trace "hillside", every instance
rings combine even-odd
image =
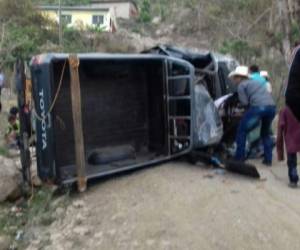
[[[13,1],[3,0],[0,2],[2,21],[2,33],[5,33],[0,52],[0,65],[7,65],[11,68],[14,61],[17,57],[29,59],[33,54],[50,51],[81,52],[107,51],[112,52],[136,52],[159,43],[170,43],[183,46],[212,50],[227,54],[231,54],[241,62],[246,64],[257,63],[267,70],[276,74],[271,74],[278,87],[286,76],[286,64],[291,48],[300,38],[299,17],[298,12],[293,11],[294,0],[288,1],[291,6],[284,5],[285,1],[281,0],[214,0],[210,1],[202,0],[136,0],[140,11],[139,19],[129,21],[119,20],[119,29],[117,33],[113,34],[102,33],[95,30],[81,31],[65,28],[63,32],[63,46],[58,45],[58,26],[43,19],[36,13],[34,6],[38,4],[57,4],[57,0],[19,0],[18,5]],[[62,5],[90,3],[89,0],[62,0]]]

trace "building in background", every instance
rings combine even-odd
[[[92,0],[90,5],[96,8],[113,8],[115,13],[116,18],[130,19],[131,18],[137,17],[139,13],[137,4],[134,1],[130,0]]]
[[[86,5],[84,6],[62,6],[61,8],[62,22],[68,27],[78,28],[82,29],[87,28],[98,28],[104,31],[113,32],[117,30],[117,25],[114,8],[108,6],[104,7],[92,5]],[[39,7],[39,9],[43,15],[52,20],[58,22],[59,20],[59,5],[44,5]]]

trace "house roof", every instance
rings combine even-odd
[[[91,11],[101,11],[108,12],[109,10],[109,8],[96,8],[92,6],[88,6],[88,5],[86,6],[61,6],[61,9],[64,10],[78,10],[82,11],[86,10]],[[41,5],[37,7],[39,8],[37,9],[44,10],[59,10],[59,5]]]
[[[92,0],[89,2],[93,4],[98,3],[121,3],[128,2],[132,3],[135,7],[137,9],[138,9],[138,5],[137,5],[136,1],[132,0]]]

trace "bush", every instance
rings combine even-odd
[[[256,48],[257,47],[252,46],[246,41],[236,39],[232,39],[230,40],[225,40],[222,45],[219,51],[224,54],[230,54],[237,58],[240,62],[245,63],[246,63],[252,59],[252,57],[256,57],[260,56],[261,52],[260,49]]]
[[[55,38],[55,34],[51,29],[51,23],[40,15],[35,9],[30,0],[20,0],[16,1],[6,0],[2,0],[0,3],[0,14],[2,18],[0,22],[2,37],[3,35],[2,46],[0,49],[0,64],[12,68],[13,63],[15,62],[17,58],[21,58],[27,60],[34,54],[39,53],[39,47],[48,41]]]
[[[141,8],[140,12],[139,21],[145,23],[149,23],[151,20],[151,8],[149,0],[143,0],[142,5],[141,3]]]

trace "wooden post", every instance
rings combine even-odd
[[[78,188],[79,192],[85,192],[87,185],[85,165],[85,152],[84,147],[83,128],[82,123],[81,100],[81,91],[80,87],[79,68],[79,60],[76,54],[71,54],[69,57],[70,79],[71,93],[72,108],[72,112],[74,128],[75,145],[76,163],[77,176],[78,184]]]

